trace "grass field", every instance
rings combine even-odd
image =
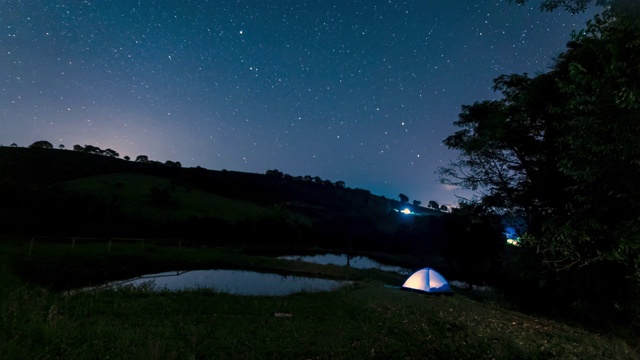
[[[494,295],[480,295],[459,291],[453,296],[430,296],[388,288],[383,285],[400,285],[404,279],[401,275],[374,270],[361,270],[329,265],[309,264],[260,256],[249,256],[232,249],[196,249],[126,243],[118,244],[108,254],[104,243],[77,244],[72,250],[68,244],[39,244],[29,253],[29,243],[4,240],[0,245],[0,359],[453,359],[639,359],[638,354],[622,339],[511,310]],[[355,285],[330,293],[301,293],[283,297],[237,296],[205,290],[178,292],[157,292],[141,289],[66,294],[63,289],[163,270],[219,268],[225,267],[353,280]]]
[[[124,214],[134,217],[142,217],[153,220],[185,220],[191,217],[208,217],[220,219],[233,223],[241,219],[256,217],[272,214],[277,211],[286,212],[286,216],[301,223],[310,223],[310,220],[301,215],[292,213],[282,209],[274,209],[261,206],[252,202],[224,197],[192,187],[179,184],[165,178],[148,175],[128,173],[114,173],[116,174],[98,175],[64,182],[64,186],[73,192],[92,195],[99,194],[99,200],[106,203],[116,202]],[[152,206],[150,193],[152,188],[165,190],[167,195],[166,202],[163,206]]]

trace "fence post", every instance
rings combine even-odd
[[[72,238],[72,244],[71,249],[74,250],[75,246],[76,238]]]
[[[111,252],[112,240],[110,237],[108,244],[108,251],[109,255]]]
[[[34,243],[34,239],[32,236],[30,243],[30,245],[28,255],[31,256]]]

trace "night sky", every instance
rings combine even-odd
[[[442,204],[457,204],[454,194],[468,196],[465,192],[440,185],[435,171],[457,155],[441,144],[453,131],[461,106],[500,96],[491,90],[493,79],[501,74],[546,72],[554,57],[564,50],[572,30],[581,30],[597,9],[575,17],[561,10],[551,13],[539,12],[537,0],[522,8],[502,0],[485,1],[437,0],[336,0],[162,1],[102,0],[82,1],[0,0],[0,144],[26,146],[41,139],[70,149],[76,144],[110,148],[133,159],[142,154],[156,161],[177,160],[184,166],[262,173],[273,168],[294,176],[311,175],[394,199],[401,193],[426,205],[430,199]]]

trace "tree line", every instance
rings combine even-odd
[[[105,149],[102,149],[96,146],[90,145],[81,145],[77,144],[73,146],[73,150],[75,151],[99,155],[116,158],[120,158],[120,154],[114,150],[109,148]],[[163,163],[158,161],[152,160],[151,161],[147,155],[139,155],[135,158],[134,162],[149,163],[162,164],[175,167],[182,167],[182,164],[178,161],[167,160]],[[50,142],[45,140],[39,140],[29,145],[29,148],[38,149],[54,149],[54,145]],[[64,145],[60,144],[57,148],[62,150],[66,149]],[[123,159],[129,162],[130,157],[125,155]],[[12,143],[9,147],[18,147],[17,143]]]

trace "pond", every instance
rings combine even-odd
[[[332,291],[348,285],[353,282],[295,276],[287,276],[270,273],[264,273],[240,270],[195,270],[193,271],[176,271],[145,275],[136,278],[108,283],[98,288],[113,288],[150,286],[155,290],[161,290],[176,291],[202,289],[211,289],[218,292],[239,295],[249,295],[282,296],[302,292],[315,292]]]
[[[396,272],[405,275],[411,274],[414,271],[397,266],[386,265],[364,256],[350,256],[346,254],[318,254],[320,255],[300,256],[281,256],[277,258],[280,259],[302,261],[324,265],[333,264],[331,265],[347,266],[359,269],[377,269],[392,272]]]

